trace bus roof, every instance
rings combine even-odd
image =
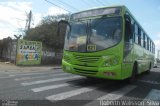
[[[71,13],[70,20],[79,19],[81,19],[89,17],[92,17],[101,16],[113,14],[117,15],[121,15],[122,11],[122,9],[120,9],[124,6],[112,6],[108,7],[99,7],[95,8],[82,11],[72,14]]]
[[[93,10],[99,9],[108,8],[121,7],[127,7],[124,5],[112,5],[114,6],[109,6],[97,7],[84,10],[74,13],[72,14],[78,14],[79,13],[88,11]]]

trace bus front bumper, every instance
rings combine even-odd
[[[121,71],[121,66],[120,64],[115,66],[109,67],[89,67],[85,66],[73,65],[68,63],[64,61],[62,61],[62,66],[64,71],[69,73],[76,74],[84,76],[94,77],[107,79],[122,80]]]

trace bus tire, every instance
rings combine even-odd
[[[137,69],[137,63],[135,63],[133,67],[131,76],[127,79],[128,81],[128,83],[134,83],[136,81]]]
[[[151,68],[151,64],[150,62],[149,68],[146,72],[148,75],[150,72]]]

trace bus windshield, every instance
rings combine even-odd
[[[89,52],[103,50],[107,48],[111,47],[119,43],[121,39],[121,34],[122,30],[121,19],[120,17],[111,17],[109,18],[102,18],[92,19],[84,21],[78,21],[72,22],[70,23],[70,27],[67,27],[67,29],[66,33],[64,49],[67,50],[71,51],[84,52]]]

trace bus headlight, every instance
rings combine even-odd
[[[113,61],[113,64],[116,65],[119,63],[118,57],[115,57]]]
[[[109,60],[105,61],[105,66],[109,66],[107,67],[112,66],[112,60],[111,59],[107,59]]]
[[[112,66],[116,65],[120,62],[119,61],[118,57],[114,57],[114,58],[107,59],[104,64],[106,65],[103,65],[109,67]]]

